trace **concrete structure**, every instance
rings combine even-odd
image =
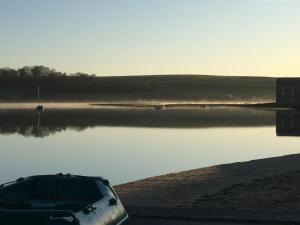
[[[278,78],[276,81],[276,102],[279,107],[283,107],[300,108],[300,78]]]

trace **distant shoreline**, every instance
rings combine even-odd
[[[199,107],[203,108],[210,107],[241,107],[262,108],[278,108],[277,104],[274,102],[271,102],[267,103],[255,103],[251,104],[247,103],[189,103],[174,103],[166,104],[162,103],[160,104],[156,103],[152,104],[139,104],[129,103],[125,104],[121,103],[92,103],[89,105],[96,106],[110,106],[125,107],[129,107],[146,108],[153,107],[159,109],[175,108],[186,107],[184,108],[193,107]]]
[[[293,109],[291,108],[285,108],[278,106],[275,102],[257,103],[203,103],[205,102],[199,103],[179,103],[171,103],[155,102],[151,101],[147,102],[143,101],[131,102],[103,102],[103,103],[96,101],[68,101],[58,102],[54,101],[44,102],[0,102],[0,109],[35,109],[37,105],[43,105],[47,109],[85,109],[92,108],[90,109],[104,108],[127,109],[125,108],[147,109],[164,110],[178,108],[192,109],[199,108],[217,108],[221,107],[236,108],[251,108],[255,109],[276,110]]]
[[[94,108],[105,107],[128,108],[152,108],[160,110],[164,110],[170,108],[193,108],[197,107],[201,108],[218,107],[231,107],[254,108],[266,108],[275,109],[279,108],[275,102],[257,103],[220,103],[216,102],[210,103],[205,102],[195,103],[196,102],[188,103],[183,102],[173,103],[168,103],[153,101],[145,102],[147,101],[117,102],[104,102],[102,103],[98,101],[45,101],[41,102],[37,101],[19,102],[0,102],[0,108],[24,108],[28,109],[33,108],[38,104],[44,105],[46,109],[47,108]]]

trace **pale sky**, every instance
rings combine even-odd
[[[100,75],[173,74],[247,75],[280,76],[295,76],[300,75],[300,0],[294,0],[47,0],[0,0],[0,67],[10,67],[17,68],[26,65],[45,65],[66,72],[85,72]]]

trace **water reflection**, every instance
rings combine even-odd
[[[151,109],[139,109],[129,108],[125,109],[115,108],[101,108],[97,109],[49,109],[44,112],[39,114],[35,110],[27,109],[12,109],[8,110],[0,109],[0,134],[19,134],[28,137],[45,137],[66,130],[72,130],[81,131],[90,127],[103,126],[138,127],[169,128],[201,128],[224,127],[253,127],[274,126],[275,116],[275,111],[267,111],[250,109],[234,108],[192,108],[194,109],[178,108],[168,109],[163,111]]]
[[[151,109],[139,109],[129,108],[125,109],[115,108],[100,108],[98,109],[93,108],[89,109],[49,109],[45,112],[39,113],[32,109],[0,109],[0,134],[8,135],[13,134],[19,134],[26,137],[44,137],[52,135],[58,132],[69,130],[82,131],[88,128],[100,126],[104,126],[164,128],[201,128],[224,127],[253,127],[276,126],[276,132],[277,136],[300,136],[300,111],[294,110],[277,110],[279,111],[236,108],[194,108],[190,109],[184,108],[176,108],[159,111]]]
[[[278,136],[300,136],[300,111],[296,110],[282,110],[276,112],[276,132]]]
[[[97,109],[48,109],[39,116],[35,110],[23,109],[0,110],[0,152],[1,156],[0,165],[0,183],[6,182],[22,176],[26,176],[38,174],[51,174],[61,172],[97,176],[101,175],[110,178],[114,184],[118,184],[139,179],[162,174],[198,168],[219,164],[238,162],[299,153],[300,138],[277,138],[275,130],[276,125],[278,136],[283,128],[279,123],[281,115],[281,111],[238,108],[196,108],[192,109],[176,108],[163,110],[124,108],[101,108]],[[294,128],[296,119],[292,117]]]

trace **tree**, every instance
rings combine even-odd
[[[32,68],[32,73],[34,78],[36,78],[48,76],[51,71],[48,67],[42,66],[35,66],[33,67]]]
[[[0,70],[0,74],[2,77],[6,77],[10,78],[12,77],[16,77],[18,76],[18,72],[16,70],[9,68],[1,68]]]
[[[26,66],[24,67],[19,69],[18,71],[19,77],[24,78],[28,77],[32,77],[32,68],[28,66]]]

